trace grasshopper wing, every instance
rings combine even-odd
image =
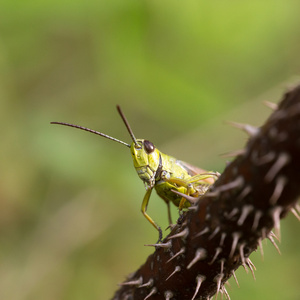
[[[183,161],[179,160],[177,160],[176,163],[178,164],[186,170],[190,176],[198,175],[199,174],[203,173],[207,173],[207,171],[203,169],[197,167]]]
[[[203,169],[190,164],[180,160],[177,160],[176,163],[178,164],[186,170],[191,177],[195,177],[194,176],[203,174],[203,175],[207,174],[212,176],[209,176],[204,180],[211,184],[215,182],[216,176],[217,178],[219,174],[218,174],[214,172],[209,172]]]

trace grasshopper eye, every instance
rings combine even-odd
[[[152,142],[148,141],[149,140],[144,140],[144,145],[145,149],[148,154],[152,153],[155,149],[155,147]]]

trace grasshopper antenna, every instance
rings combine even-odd
[[[117,109],[127,129],[136,147],[137,148],[141,148],[140,145],[138,145],[137,141],[130,126],[128,122],[119,105],[117,105]]]
[[[93,133],[97,135],[99,135],[103,137],[114,141],[124,145],[130,148],[130,146],[129,144],[105,134],[92,129],[87,128],[82,126],[72,124],[63,122],[50,122],[51,124],[55,124],[67,126],[76,128]]]

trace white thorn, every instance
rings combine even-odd
[[[263,101],[264,104],[268,107],[275,111],[276,110],[278,109],[278,104],[272,102],[265,100],[267,101]]]
[[[245,264],[245,260],[244,251],[245,243],[242,243],[239,248],[239,252],[241,257],[242,263],[243,264]]]
[[[146,283],[139,286],[138,287],[138,288],[149,287],[153,286],[154,281],[151,277],[150,280]]]
[[[219,274],[216,276],[215,276],[214,280],[217,284],[217,286],[216,299],[217,299],[219,291],[220,291],[221,283],[224,276],[224,275],[225,274],[221,273]]]
[[[274,191],[270,199],[270,204],[275,205],[280,197],[282,193],[284,188],[286,185],[288,181],[286,177],[284,176],[278,176],[277,180],[276,178],[276,183]]]
[[[196,287],[195,292],[191,300],[194,300],[198,293],[200,289],[202,283],[206,278],[205,276],[199,275],[196,278],[196,283],[197,283]]]
[[[276,152],[272,151],[271,151],[266,154],[259,157],[258,158],[258,153],[257,151],[253,151],[251,155],[251,158],[253,163],[258,166],[263,165],[270,162],[274,160],[276,156]]]
[[[276,240],[280,242],[280,239],[275,235],[276,234],[272,231],[271,230],[269,234],[276,239]]]
[[[298,220],[299,221],[300,221],[300,217],[295,208],[292,208],[291,211],[293,214]]]
[[[207,221],[211,219],[211,217],[210,213],[206,213],[205,217],[205,221]]]
[[[223,246],[224,242],[225,239],[227,234],[224,232],[221,234],[220,245],[221,246]]]
[[[255,231],[258,227],[260,218],[261,218],[263,214],[262,211],[258,210],[255,212],[254,219],[252,227],[252,231]]]
[[[157,288],[153,287],[150,292],[144,299],[144,300],[148,299],[153,295],[156,293],[157,293]]]
[[[151,246],[161,248],[170,248],[172,245],[171,241],[166,242],[168,243],[164,243],[150,244],[146,244],[143,246]]]
[[[172,299],[174,295],[173,294],[171,291],[167,290],[164,294],[165,300],[171,300],[171,297]]]
[[[264,226],[261,230],[262,234],[262,237],[264,240],[267,236],[268,229],[265,227]]]
[[[179,250],[181,251],[179,251],[169,259],[166,263],[170,262],[171,261],[177,257],[185,252],[185,247],[183,247]]]
[[[220,195],[220,191],[216,189],[214,190],[216,191],[209,191],[205,193],[205,197],[216,197]]]
[[[233,218],[239,211],[237,207],[235,207],[230,213],[224,212],[225,219],[226,218],[229,220]]]
[[[226,281],[225,284],[226,286],[227,284],[228,288],[231,288],[231,285],[229,281]]]
[[[221,273],[223,273],[224,267],[224,265],[225,259],[221,259],[220,261],[221,265]]]
[[[254,264],[250,259],[251,258],[247,258],[248,263],[252,266],[255,271],[257,270]]]
[[[208,240],[210,240],[220,231],[220,227],[218,227],[220,226],[216,227],[214,231],[212,233],[208,238]]]
[[[273,220],[274,225],[275,233],[278,237],[280,242],[281,238],[280,229],[280,215],[283,209],[281,206],[277,206],[273,208],[270,213]]]
[[[217,247],[216,250],[216,252],[212,260],[208,263],[209,265],[213,264],[217,257],[222,251],[222,248],[221,247]]]
[[[203,248],[198,248],[196,251],[195,256],[192,261],[191,261],[187,267],[187,269],[189,269],[196,263],[201,260],[205,259],[207,255],[207,251]]]
[[[254,265],[250,259],[248,257],[246,260],[246,263],[250,270],[254,279],[255,280],[256,280],[253,268],[256,269]]]
[[[182,238],[184,239],[188,236],[189,232],[188,228],[186,227],[185,229],[180,232],[171,236],[168,237],[168,239],[172,239],[181,237]]]
[[[254,136],[259,132],[259,128],[256,127],[248,124],[245,124],[234,122],[229,121],[228,123],[234,127],[239,128],[237,129],[241,129],[247,133],[250,137]]]
[[[239,239],[241,236],[242,235],[238,232],[233,232],[232,234],[233,240],[230,254],[229,255],[230,259],[232,257],[236,249],[237,244]]]
[[[216,187],[215,191],[211,192],[214,193],[218,193],[218,194],[222,192],[237,188],[243,186],[244,182],[244,178],[240,175],[234,180],[226,184]]]
[[[197,234],[196,233],[195,238],[205,234],[206,232],[207,234],[210,230],[209,231],[209,227],[205,227],[204,229]]]
[[[176,273],[181,271],[181,267],[180,266],[176,266],[174,270],[166,279],[166,281],[170,278]]]
[[[242,263],[242,265],[248,275],[248,271],[249,272],[245,263]]]
[[[243,200],[251,191],[252,189],[250,185],[247,185],[242,191],[240,195],[237,197],[237,201]]]
[[[244,155],[246,152],[246,150],[244,149],[238,149],[240,150],[231,151],[220,155],[221,157],[226,158],[235,157],[240,155]]]
[[[290,155],[287,153],[284,152],[280,153],[277,159],[270,169],[269,170],[264,179],[267,182],[271,182],[274,178],[279,172],[282,168],[290,162]]]
[[[236,283],[238,287],[240,287],[235,273],[233,269],[232,272],[232,273]]]
[[[140,286],[143,282],[143,280],[142,276],[140,277],[136,280],[128,281],[129,282],[125,282],[118,284],[121,286]]]
[[[222,288],[223,292],[225,295],[226,299],[231,300],[229,295],[224,285]]]
[[[300,215],[300,206],[297,202],[295,205],[296,212],[297,211]]]
[[[261,237],[258,241],[259,246],[261,254],[261,257],[263,261],[264,259],[264,254],[262,242],[262,241]]]
[[[253,208],[253,206],[251,205],[244,205],[242,208],[242,212],[238,221],[237,222],[238,225],[241,226],[242,226],[244,222],[249,214],[250,213],[252,212]]]
[[[281,254],[280,250],[278,246],[271,235],[270,233],[267,237],[271,242],[276,249],[280,255],[281,255]]]
[[[197,211],[198,207],[196,206],[191,206],[187,208],[189,211]]]

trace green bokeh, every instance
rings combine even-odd
[[[246,140],[242,134],[223,124],[224,119],[261,125],[270,112],[260,103],[264,100],[277,101],[283,92],[300,72],[300,1],[142,1],[138,0],[102,1],[61,0],[57,1],[14,1],[2,0],[0,4],[0,118],[1,122],[0,173],[0,299],[22,300],[49,299],[109,299],[123,278],[138,267],[153,250],[143,246],[155,241],[158,235],[139,212],[144,190],[143,184],[136,176],[128,150],[121,145],[72,129],[50,125],[49,121],[66,121],[90,127],[129,142],[130,138],[115,109],[116,104],[121,105],[137,137],[150,139],[162,151],[207,169],[222,171],[226,160],[218,155],[242,147]],[[270,244],[265,245],[264,263],[257,254],[252,257],[258,269],[255,282],[240,269],[237,273],[241,288],[237,288],[234,282],[229,290],[232,299],[299,299],[299,238],[299,224],[289,216],[283,223],[281,257]],[[163,226],[167,226],[166,205],[154,194],[149,205],[149,214]]]

